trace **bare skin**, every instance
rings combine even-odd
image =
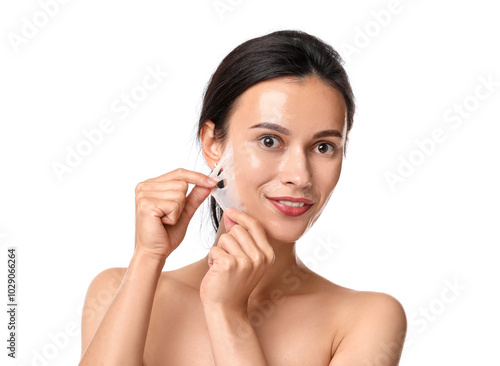
[[[238,172],[245,185],[239,194],[248,212],[225,210],[213,247],[205,258],[175,271],[161,271],[168,256],[181,244],[191,217],[215,184],[207,182],[204,174],[180,169],[141,183],[136,188],[136,246],[128,268],[113,268],[101,272],[89,286],[82,317],[82,365],[320,365],[341,366],[366,365],[397,366],[406,332],[406,316],[400,303],[388,294],[352,290],[335,284],[309,270],[295,254],[296,241],[317,218],[339,179],[342,161],[342,136],[333,135],[318,140],[310,137],[319,130],[343,130],[345,106],[339,93],[315,77],[299,83],[285,79],[262,82],[246,91],[230,120],[229,140],[233,142],[235,160],[251,159],[247,170]],[[307,191],[314,202],[305,214],[291,218],[279,212],[267,199],[273,191],[277,178],[280,194],[296,197]],[[281,142],[280,146],[258,143],[263,132],[251,127],[255,123],[277,116],[276,123],[289,130],[288,136],[273,132]],[[209,164],[220,159],[224,145],[213,137],[213,123],[209,120],[201,133],[204,157]],[[337,146],[336,153],[324,148],[329,144]],[[196,185],[186,198],[188,183]],[[272,167],[274,158],[280,169]]]

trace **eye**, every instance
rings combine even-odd
[[[267,135],[262,137],[258,140],[266,147],[269,148],[275,147],[279,147],[277,146],[273,146],[273,141],[276,141],[279,145],[279,141],[277,137],[271,135]]]
[[[321,154],[325,154],[332,153],[336,151],[336,146],[330,143],[326,143],[324,142],[317,145],[318,150]],[[329,148],[331,149],[328,149]]]

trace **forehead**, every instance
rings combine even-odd
[[[346,108],[344,98],[340,92],[317,77],[310,77],[300,80],[289,77],[281,77],[260,82],[247,89],[239,98],[230,120],[231,128],[240,129],[261,122],[269,122],[278,123],[292,130],[308,128],[334,128],[342,130],[344,125]]]

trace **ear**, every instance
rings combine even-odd
[[[205,161],[211,170],[213,170],[213,166],[212,163],[218,163],[222,155],[222,145],[220,141],[215,138],[214,133],[215,124],[212,121],[208,120],[203,126],[200,132],[200,138],[202,146],[202,151]]]

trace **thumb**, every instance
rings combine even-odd
[[[213,188],[208,188],[196,185],[195,185],[187,197],[185,202],[184,209],[185,215],[181,215],[182,219],[187,219],[187,221],[190,221],[196,211],[201,204],[208,196]]]

